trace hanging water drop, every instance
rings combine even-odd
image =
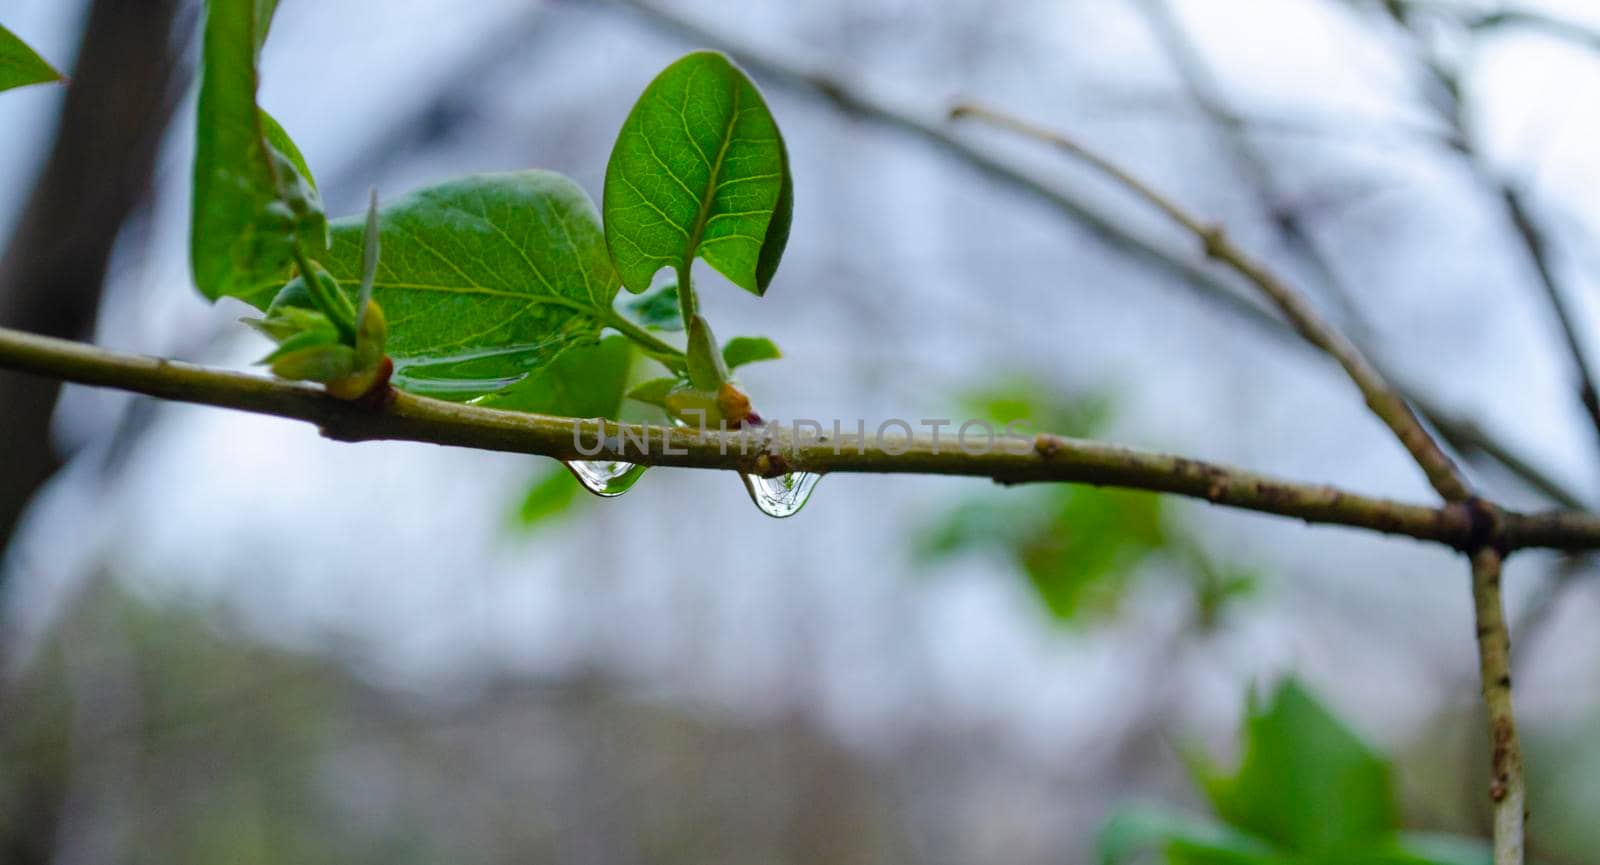
[[[645,471],[646,466],[619,461],[575,461],[564,462],[567,467],[585,488],[594,494],[603,497],[612,497],[619,496],[628,491]]]
[[[805,472],[797,472],[769,478],[751,474],[743,475],[744,483],[756,505],[765,513],[772,517],[783,518],[799,512],[806,503],[821,476],[817,474]]]

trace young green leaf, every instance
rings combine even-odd
[[[759,91],[746,75],[720,53],[695,52],[668,66],[645,90],[624,123],[609,160],[603,197],[607,243],[624,285],[634,292],[643,292],[663,266],[686,272],[696,254],[738,286],[759,295],[766,292],[786,245],[792,214],[792,185],[783,138]]]
[[[465,400],[502,390],[555,359],[567,348],[596,341],[602,328],[620,317],[612,308],[618,286],[592,201],[572,180],[549,171],[522,172],[469,176],[419,190],[380,208],[378,235],[383,249],[373,284],[373,298],[391,322],[387,349],[396,366],[394,384],[412,392]],[[332,223],[332,243],[322,261],[347,291],[361,280],[364,218],[351,216]],[[284,293],[300,285],[298,278]]]
[[[64,80],[63,76],[24,42],[4,26],[0,26],[0,91],[33,84]]]
[[[727,367],[731,369],[751,363],[782,358],[781,352],[773,341],[764,337],[734,337],[723,346],[722,354]]]
[[[699,390],[714,394],[730,377],[729,369],[718,349],[716,341],[708,323],[703,317],[696,315],[690,323],[687,356],[687,371],[691,383]]]
[[[666,408],[669,394],[681,384],[677,379],[663,377],[649,380],[637,385],[626,393],[627,398],[650,405]]]
[[[611,334],[594,345],[578,346],[565,350],[547,366],[501,392],[484,397],[477,403],[486,407],[574,418],[617,418],[634,356],[633,344],[625,337]]]
[[[270,146],[287,158],[307,184],[314,190],[317,188],[315,179],[303,154],[287,132],[275,118],[263,109],[260,114],[263,135]]]
[[[666,331],[682,331],[683,327],[677,287],[675,282],[643,295],[626,304],[626,308],[639,323],[649,328]]]
[[[369,204],[364,225],[362,243],[361,273],[356,303],[356,324],[358,333],[372,305],[372,294],[381,248],[381,240],[379,228],[378,197],[376,187],[369,190]]]
[[[304,162],[296,147],[275,148],[268,138],[289,142],[282,129],[262,113],[256,103],[258,54],[276,3],[265,0],[211,0],[207,4],[198,107],[190,261],[198,288],[210,299],[233,295],[263,309],[289,275],[298,243],[319,251],[326,241],[326,222],[316,191],[300,167]]]

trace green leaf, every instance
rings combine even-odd
[[[289,144],[285,153],[268,141],[271,136],[288,143],[288,136],[256,106],[258,53],[276,3],[269,0],[209,0],[207,7],[198,108],[191,241],[191,264],[197,286],[210,300],[232,295],[263,309],[290,274],[297,242],[319,251],[326,241],[326,222],[318,196],[301,167],[298,149]]]
[[[1169,862],[1187,865],[1266,865],[1280,861],[1270,845],[1219,823],[1164,808],[1139,806],[1124,809],[1109,817],[1096,839],[1100,865],[1116,865],[1136,861],[1141,854],[1158,851],[1166,852]]]
[[[531,528],[560,516],[571,508],[580,498],[581,486],[568,470],[558,465],[535,478],[529,487],[518,509],[518,522],[522,528]]]
[[[606,239],[624,285],[634,292],[643,292],[661,267],[686,271],[696,254],[742,289],[764,295],[781,258],[791,223],[793,192],[786,151],[780,131],[755,85],[721,53],[695,52],[671,64],[644,91],[622,127],[608,165],[604,195]]]
[[[317,187],[315,180],[303,154],[287,132],[275,118],[264,110],[260,110],[260,118],[263,134],[268,144],[288,159],[304,180],[314,191]]]
[[[958,504],[918,540],[919,554],[929,560],[972,551],[997,551],[1009,557],[1028,580],[1049,611],[1062,623],[1076,623],[1114,610],[1128,588],[1135,567],[1166,544],[1161,498],[1145,492],[1060,486],[1023,497],[976,497]]]
[[[677,283],[671,283],[641,296],[629,302],[626,307],[635,320],[647,327],[665,331],[682,331],[683,327]]]
[[[650,405],[666,407],[668,394],[680,385],[679,379],[662,377],[649,380],[642,383],[628,391],[627,398]]]
[[[727,367],[731,369],[751,363],[782,358],[781,352],[773,341],[764,337],[734,337],[724,345],[722,353]]]
[[[545,170],[470,176],[418,190],[381,208],[378,231],[383,252],[373,284],[373,297],[389,320],[387,351],[396,364],[394,384],[408,391],[462,400],[500,391],[549,363],[570,347],[597,341],[603,326],[618,316],[611,308],[619,286],[604,245],[595,206],[579,186],[566,177]],[[332,245],[322,260],[347,292],[361,277],[363,216],[337,219],[332,226]]]
[[[1245,753],[1237,774],[1228,778],[1201,770],[1200,781],[1218,814],[1230,824],[1304,855],[1370,849],[1392,834],[1398,821],[1388,762],[1374,752],[1296,681],[1283,681],[1266,707],[1252,704],[1246,724]]]
[[[65,78],[22,40],[5,27],[0,26],[0,91],[33,84],[60,81]]]
[[[483,398],[478,403],[487,407],[574,418],[617,418],[634,355],[632,343],[624,336],[610,335],[596,344],[569,348],[542,369],[503,391]]]

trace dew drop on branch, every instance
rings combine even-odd
[[[574,461],[564,462],[567,467],[585,488],[594,494],[603,497],[612,497],[619,496],[629,491],[648,467],[620,461]]]
[[[749,474],[741,476],[753,501],[764,513],[777,518],[787,517],[799,512],[808,500],[821,475],[805,472],[796,472],[770,478]]]

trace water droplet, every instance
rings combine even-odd
[[[586,489],[598,496],[605,497],[619,496],[628,491],[644,473],[647,467],[620,461],[575,461],[565,462],[567,467]]]
[[[777,518],[792,516],[804,507],[821,476],[813,473],[799,472],[768,478],[752,475],[744,475],[743,480],[754,502],[764,513]]]

